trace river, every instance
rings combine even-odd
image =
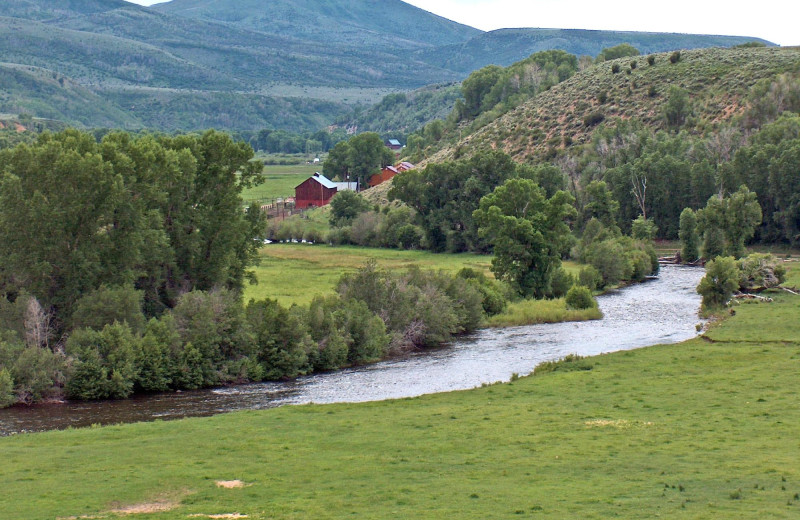
[[[488,383],[509,380],[513,374],[528,375],[540,362],[562,358],[568,354],[592,355],[659,344],[680,342],[695,336],[700,298],[694,290],[703,274],[703,269],[664,265],[658,278],[600,296],[598,300],[604,315],[602,320],[516,327],[503,329],[486,329],[458,339],[445,347],[411,354],[367,366],[303,377],[294,381],[251,384],[214,389],[141,396],[121,401],[81,402],[14,407],[0,411],[0,435],[76,427],[211,415],[237,410],[270,408],[288,404],[372,401],[472,388]]]

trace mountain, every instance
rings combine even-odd
[[[398,0],[174,0],[153,6],[157,11],[195,19],[223,22],[262,33],[289,36],[300,39],[325,43],[344,43],[378,50],[382,47],[390,52],[460,43],[480,34],[482,31],[443,18]]]
[[[451,131],[441,142],[441,149],[429,155],[428,162],[436,162],[470,155],[480,150],[503,150],[520,162],[536,161],[566,147],[588,142],[596,124],[601,121],[636,120],[653,129],[665,128],[664,110],[670,98],[670,88],[674,86],[686,92],[692,128],[706,131],[744,113],[752,87],[760,81],[783,73],[800,71],[800,48],[744,48],[726,49],[716,48],[682,51],[679,60],[673,64],[669,53],[618,59],[595,65],[529,99],[515,109],[463,136],[460,130]]]
[[[147,8],[119,0],[3,0],[0,4],[0,63],[3,67],[32,67],[24,72],[16,68],[3,94],[6,107],[44,117],[57,117],[79,126],[153,127],[162,130],[191,130],[212,126],[232,130],[256,130],[267,127],[296,131],[314,130],[344,118],[357,106],[372,105],[389,93],[460,81],[472,70],[494,62],[506,63],[526,56],[544,46],[562,46],[579,53],[597,53],[602,47],[628,41],[647,51],[657,45],[670,48],[692,45],[731,44],[748,39],[715,40],[711,37],[596,32],[517,30],[483,32],[445,19],[397,0],[178,0]],[[452,101],[446,97],[438,97],[439,107],[429,105],[410,118],[383,117],[392,131],[406,131]],[[633,37],[653,42],[651,48]]]
[[[624,43],[630,43],[643,54],[676,50],[715,47],[729,47],[753,41],[772,46],[771,42],[757,38],[738,36],[724,36],[664,33],[562,29],[546,29],[523,28],[519,29],[501,29],[480,34],[465,42],[415,52],[415,57],[431,65],[455,71],[465,75],[488,64],[507,66],[523,59],[536,52],[558,48],[577,56],[586,55],[594,57],[604,49]]]

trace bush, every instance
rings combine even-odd
[[[585,116],[583,122],[585,127],[591,127],[596,125],[602,122],[606,118],[603,114],[599,112],[594,112]]]
[[[647,61],[649,66],[653,66],[654,65],[656,60],[655,57],[656,56],[650,55],[647,57]]]
[[[342,191],[336,193],[330,201],[330,221],[331,225],[338,227],[349,224],[360,214],[369,210],[370,206],[369,202],[361,195],[353,191]]]
[[[771,288],[781,285],[785,280],[786,270],[781,261],[772,254],[767,254],[753,253],[746,257],[739,260],[740,277],[739,286],[740,290],[746,290],[760,288]]]
[[[538,375],[560,371],[562,372],[581,371],[587,371],[592,370],[594,365],[588,361],[585,357],[574,354],[570,354],[565,357],[556,361],[549,361],[541,363],[535,367],[533,374]]]
[[[597,307],[597,303],[590,289],[584,286],[578,285],[573,285],[568,291],[565,299],[567,307],[570,309],[582,310]]]
[[[70,398],[85,400],[126,398],[132,394],[139,372],[138,362],[141,349],[140,339],[136,337],[126,323],[115,322],[99,331],[86,328],[74,331],[66,343],[66,351],[74,360],[74,371],[67,384],[67,393]]]
[[[674,64],[680,61],[681,57],[681,55],[680,51],[675,51],[671,54],[669,59],[670,63]]]
[[[245,315],[249,331],[252,336],[252,346],[249,351],[263,368],[263,377],[270,380],[296,377],[307,372],[308,368],[307,340],[307,329],[297,315],[291,313],[275,300],[266,299],[258,301],[251,300],[246,306]]]
[[[575,283],[575,278],[562,267],[559,267],[554,273],[551,282],[551,288],[547,296],[553,298],[559,298],[564,297]]]
[[[733,294],[739,287],[740,275],[736,260],[732,257],[717,257],[716,259],[709,261],[706,267],[706,274],[697,287],[697,293],[702,295],[702,305],[705,310],[711,310],[722,307],[727,304]]]
[[[602,282],[602,278],[600,272],[595,267],[588,265],[581,269],[578,276],[578,284],[588,288],[591,291],[595,290]]]
[[[597,99],[600,104],[605,104],[608,98],[608,95],[606,91],[602,91],[604,92],[600,92],[597,96]]]
[[[616,74],[620,72],[620,65],[616,63],[612,65],[611,70],[613,74]]]
[[[650,97],[652,98],[657,96],[658,94],[657,90],[655,86],[656,85],[651,85],[648,89],[648,97]]]
[[[630,66],[631,70],[635,70],[637,67],[637,63],[636,61],[632,61],[630,64]]]
[[[651,219],[646,219],[641,215],[632,221],[631,235],[634,239],[646,241],[650,241],[654,239],[658,230],[658,228]]]

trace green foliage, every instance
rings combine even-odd
[[[336,193],[330,202],[330,221],[331,225],[339,227],[349,224],[360,214],[370,209],[370,204],[366,199],[356,192],[347,190]]]
[[[14,388],[14,382],[9,372],[6,368],[0,368],[0,408],[5,408],[15,403],[17,399],[13,392]]]
[[[663,113],[666,124],[669,128],[677,129],[684,125],[688,116],[691,114],[691,107],[688,92],[678,86],[672,85],[668,92],[666,105],[664,106]]]
[[[294,377],[308,372],[308,351],[307,330],[298,316],[279,305],[277,301],[268,299],[259,301],[250,301],[245,310],[246,320],[253,336],[254,352],[255,358],[264,369],[264,378],[271,380]]]
[[[596,219],[606,228],[614,232],[618,232],[619,230],[616,224],[616,216],[620,206],[609,189],[607,183],[603,181],[593,181],[585,188],[585,200],[583,212],[583,219],[585,223],[592,219]]]
[[[566,294],[566,303],[568,308],[581,310],[590,308],[597,307],[597,302],[593,296],[591,290],[587,287],[580,285],[573,285]]]
[[[707,311],[711,311],[725,305],[730,299],[733,293],[739,288],[740,273],[735,258],[729,256],[725,257],[720,256],[710,261],[706,264],[706,274],[700,282],[697,288],[698,294],[702,295],[702,306]]]
[[[649,66],[653,66],[655,63],[656,58],[652,55],[650,55],[647,57],[647,61]]]
[[[569,231],[566,220],[575,215],[572,196],[562,190],[549,199],[545,198],[544,191],[532,181],[525,179],[509,179],[490,194],[483,197],[477,210],[472,214],[480,229],[480,234],[492,244],[495,256],[492,262],[492,270],[497,278],[509,282],[520,295],[527,296],[543,297],[550,291],[553,274],[560,264],[561,249],[560,244]]]
[[[620,66],[618,63],[614,63],[611,68],[611,72],[614,74],[616,74],[620,72]]]
[[[641,215],[632,222],[631,231],[631,237],[637,240],[648,241],[653,240],[656,236],[658,228],[652,220],[646,219]]]
[[[686,208],[681,212],[680,219],[680,229],[679,236],[681,243],[681,261],[689,263],[696,261],[699,257],[699,239],[697,231],[697,219],[694,211],[690,208]]]
[[[377,133],[367,132],[355,136],[346,141],[340,142],[332,149],[323,165],[324,174],[331,178],[337,177],[344,181],[358,182],[360,186],[366,186],[371,176],[376,173],[383,167],[393,162],[394,158],[393,152],[385,146],[383,141]]]
[[[699,230],[705,234],[703,253],[705,258],[709,259],[720,252],[720,239],[724,240],[724,254],[738,258],[744,255],[744,243],[754,235],[756,227],[762,220],[761,208],[758,203],[756,194],[748,190],[746,186],[741,186],[738,191],[725,198],[713,196],[709,199],[705,208],[697,212]]]
[[[681,55],[680,51],[675,51],[670,55],[669,59],[670,63],[674,64],[680,61],[681,57]]]
[[[138,360],[141,353],[141,341],[133,333],[127,324],[118,322],[106,326],[100,331],[89,329],[78,329],[71,334],[66,344],[66,353],[74,359],[73,372],[66,386],[67,394],[70,398],[85,400],[126,398],[133,393],[135,383],[138,377]]]
[[[553,273],[550,290],[546,296],[550,298],[561,298],[568,294],[568,292],[575,284],[575,277],[561,266]]]
[[[113,324],[114,322],[127,323],[135,333],[143,333],[145,325],[145,318],[142,312],[143,293],[130,286],[116,287],[101,286],[101,287],[83,296],[75,302],[74,311],[71,318],[71,329],[88,328],[96,330],[101,330],[107,325]]]
[[[738,266],[740,271],[739,287],[741,290],[766,289],[781,285],[785,281],[786,271],[783,262],[771,254],[755,253],[751,254],[739,260]]]
[[[613,60],[615,59],[640,55],[639,49],[628,43],[623,43],[612,47],[604,48],[597,56],[596,63]]]
[[[477,209],[481,198],[523,168],[514,163],[506,154],[495,152],[479,153],[468,160],[430,164],[426,168],[406,171],[393,178],[393,185],[388,195],[390,200],[401,200],[416,211],[419,216],[428,246],[432,251],[483,251],[486,244],[479,238],[472,212]]]
[[[578,284],[587,288],[591,291],[593,291],[601,285],[603,281],[602,276],[598,269],[591,265],[587,265],[580,270],[577,280]]]
[[[549,361],[541,363],[534,368],[534,375],[540,375],[548,373],[559,372],[588,371],[594,369],[594,363],[585,357],[574,354],[569,354],[562,359],[555,361]]]

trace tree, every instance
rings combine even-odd
[[[696,261],[699,257],[699,240],[697,232],[697,221],[695,213],[691,208],[685,208],[680,216],[680,228],[679,237],[682,245],[681,254],[681,261],[689,263]]]
[[[462,93],[464,97],[464,109],[466,118],[473,118],[479,114],[484,107],[484,99],[498,82],[502,73],[503,68],[496,65],[489,65],[471,73],[462,83]]]
[[[631,232],[631,236],[637,240],[650,241],[654,239],[659,228],[654,224],[652,220],[648,220],[642,216],[638,216],[632,223]]]
[[[640,51],[628,43],[624,43],[613,47],[605,48],[598,55],[596,59],[596,63],[600,63],[604,61],[608,61],[619,58],[636,56],[640,55]]]
[[[710,198],[705,208],[697,212],[698,224],[705,237],[704,252],[704,257],[709,259],[719,252],[720,247],[716,245],[722,239],[722,253],[738,258],[744,255],[744,243],[753,236],[756,228],[762,219],[761,207],[758,203],[756,194],[752,192],[745,186],[741,186],[739,190],[728,197],[722,198],[715,195]]]
[[[473,214],[481,236],[487,238],[494,248],[494,257],[492,261],[492,271],[499,279],[509,281],[522,296],[544,297],[549,290],[553,274],[560,265],[560,242],[570,231],[566,220],[575,215],[572,196],[562,190],[549,199],[545,198],[544,191],[531,180],[523,179],[510,179],[481,199],[479,207]]]
[[[584,221],[588,221],[592,218],[596,218],[608,229],[620,232],[616,222],[616,217],[619,210],[619,203],[614,199],[612,194],[607,185],[604,181],[592,181],[585,189]]]
[[[323,166],[323,172],[330,177],[337,177],[345,181],[358,182],[360,187],[366,186],[370,177],[383,167],[390,164],[394,161],[394,154],[384,143],[378,134],[373,132],[367,132],[357,135],[345,142],[338,143],[331,151]]]
[[[739,286],[740,273],[736,260],[732,257],[717,257],[716,259],[709,261],[706,267],[706,274],[697,287],[698,294],[702,295],[702,304],[705,310],[712,310],[724,306],[730,299],[733,293]]]
[[[349,224],[360,214],[370,209],[370,205],[367,200],[356,192],[347,190],[336,193],[330,202],[331,213],[330,218],[331,225],[339,227]]]

